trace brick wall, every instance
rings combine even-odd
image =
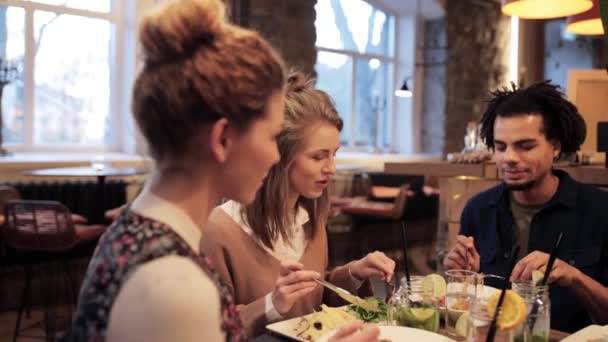
[[[316,62],[316,51],[315,47],[316,35],[314,23],[316,16],[314,6],[317,0],[225,0],[231,9],[233,22],[260,32],[282,55],[288,66],[309,73],[314,73],[314,66]]]
[[[464,147],[463,139],[467,121],[479,119],[485,108],[485,103],[489,97],[487,91],[506,84],[508,69],[507,61],[510,29],[510,18],[502,15],[500,9],[500,2],[496,2],[472,0],[446,1],[448,52],[446,102],[445,138],[444,153],[459,151]]]
[[[445,18],[427,20],[424,24],[424,41],[422,45],[422,54],[423,58],[421,67],[423,68],[423,99],[421,115],[421,149],[423,153],[429,153],[434,154],[443,152],[445,135],[444,123],[446,119],[446,88],[447,56],[447,34],[446,30],[447,22]]]

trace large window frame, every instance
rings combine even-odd
[[[351,76],[351,96],[349,113],[339,113],[343,117],[348,115],[350,122],[346,143],[342,143],[341,147],[341,151],[346,152],[396,152],[397,146],[396,137],[393,130],[389,127],[394,127],[397,121],[394,111],[395,101],[392,95],[392,91],[393,85],[397,76],[397,68],[399,61],[397,43],[397,28],[399,16],[381,5],[371,0],[362,0],[376,9],[381,11],[390,18],[391,26],[389,30],[388,46],[388,51],[386,55],[382,54],[362,52],[346,48],[338,49],[316,45],[317,54],[323,52],[342,55],[352,60],[350,67]],[[377,132],[376,141],[371,145],[357,145],[358,136],[357,127],[360,116],[357,112],[357,61],[367,61],[375,59],[381,63],[387,65],[389,69],[388,89],[387,89],[385,109],[387,122],[384,121],[384,116],[377,117]],[[382,127],[388,125],[388,129],[384,132],[387,136],[382,135]],[[385,144],[381,141],[389,141]]]
[[[124,90],[125,80],[128,78],[124,70],[129,68],[124,66],[125,54],[125,9],[124,1],[112,0],[110,12],[102,12],[86,10],[59,5],[44,4],[26,0],[3,0],[0,5],[18,7],[25,11],[25,42],[23,62],[23,76],[24,116],[23,143],[11,143],[3,142],[3,147],[12,152],[107,152],[120,150],[122,141],[121,133],[125,128],[125,121],[121,119],[127,99]],[[36,144],[34,128],[35,104],[34,92],[35,84],[34,76],[35,66],[35,46],[34,13],[38,10],[104,20],[110,23],[109,75],[109,93],[108,105],[109,125],[108,129],[112,132],[111,141],[96,145],[81,146],[77,144]]]

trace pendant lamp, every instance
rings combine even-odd
[[[600,15],[599,0],[593,0],[593,7],[589,10],[585,12],[568,17],[567,24],[567,31],[577,34],[582,35],[603,35],[604,31]]]
[[[592,8],[593,4],[591,0],[502,0],[502,13],[511,16],[517,16],[524,19],[547,19],[563,17],[578,14],[586,11]]]
[[[412,96],[412,92],[409,88],[407,84],[407,81],[411,78],[409,77],[407,78],[406,78],[401,88],[400,89],[395,91],[395,95],[399,97],[410,97]]]

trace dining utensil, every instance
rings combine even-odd
[[[330,283],[326,281],[318,279],[315,279],[315,281],[334,292],[339,296],[346,301],[350,303],[361,307],[369,311],[378,312],[382,311],[376,306],[355,295],[352,294],[348,291]]]
[[[385,303],[388,304],[393,295],[395,288],[394,282],[392,281],[386,281],[385,284],[385,289],[386,293],[385,298]]]

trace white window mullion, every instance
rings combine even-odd
[[[386,106],[388,105],[388,98],[385,103],[385,98],[383,97],[378,99],[378,103],[376,105],[376,128],[374,146],[375,144],[375,150],[380,150],[384,148],[383,144],[384,136],[383,134],[385,118],[383,114],[387,110]],[[384,76],[388,74],[387,70],[388,64],[383,64],[382,67],[384,67],[383,73],[386,74]],[[372,107],[374,98],[372,94]]]
[[[373,59],[373,58],[377,59],[382,62],[386,63],[390,63],[395,62],[396,58],[383,55],[374,54],[366,53],[361,53],[348,50],[344,50],[328,48],[324,47],[316,46],[317,51],[336,53],[340,54],[347,55],[353,58],[369,59]]]
[[[121,143],[123,129],[122,124],[120,119],[121,109],[120,103],[125,100],[121,90],[122,81],[124,72],[124,63],[119,62],[124,60],[123,50],[124,38],[124,29],[123,20],[118,20],[114,22],[112,36],[110,46],[110,84],[111,90],[109,94],[110,125],[110,129],[112,133],[112,139],[109,147],[112,151],[116,151]],[[123,4],[113,0],[112,7],[112,12],[117,14],[118,18],[122,18],[123,14]]]
[[[123,132],[120,119],[124,98],[119,92],[123,89],[123,74],[126,70],[122,67],[124,55],[124,26],[121,20],[123,13],[123,0],[112,0],[112,7],[108,13],[86,10],[59,5],[52,5],[23,0],[0,0],[0,5],[23,8],[25,13],[24,31],[23,80],[23,120],[22,143],[12,145],[10,149],[16,152],[29,151],[64,151],[68,150],[81,151],[118,151],[120,136]],[[35,34],[35,17],[36,11],[43,11],[108,21],[112,25],[111,40],[109,44],[110,89],[108,102],[109,118],[109,129],[112,133],[112,140],[106,145],[104,140],[101,145],[71,146],[67,144],[52,144],[46,143],[42,145],[36,143],[36,128],[36,60],[35,51],[36,47]],[[38,108],[39,112],[45,108]]]
[[[25,37],[24,72],[24,140],[24,147],[31,150],[34,146],[34,113],[35,109],[34,100],[34,71],[35,57],[33,53],[35,49],[34,26],[33,20],[34,14],[34,10],[31,8],[27,8],[25,14]]]
[[[357,126],[357,95],[356,97],[357,89],[357,79],[356,66],[357,60],[355,57],[351,57],[352,61],[351,71],[352,75],[351,98],[351,111],[350,115],[351,119],[351,125],[349,135],[349,142],[348,146],[352,148],[356,146]]]
[[[94,11],[84,10],[76,8],[58,5],[52,5],[21,0],[1,0],[0,3],[6,6],[16,6],[26,8],[33,8],[46,11],[88,17],[109,20],[115,20],[116,12],[112,11],[108,13]]]

